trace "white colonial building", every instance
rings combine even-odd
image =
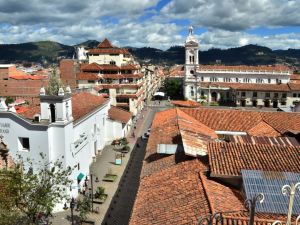
[[[65,168],[72,167],[76,167],[71,176],[73,182],[70,195],[76,197],[84,176],[89,175],[89,168],[94,158],[104,147],[107,143],[116,138],[125,137],[130,128],[131,116],[129,112],[120,112],[110,108],[110,99],[102,96],[98,96],[83,92],[72,94],[69,87],[64,91],[61,87],[57,96],[46,95],[44,88],[41,88],[40,97],[40,106],[35,106],[29,107],[22,113],[18,114],[6,106],[5,99],[1,98],[0,109],[0,133],[1,137],[0,142],[9,150],[8,155],[14,159],[19,155],[25,158],[30,158],[35,161],[41,160],[40,153],[44,153],[46,162],[53,162],[58,159],[62,161]],[[33,171],[38,169],[38,165],[33,164]],[[63,205],[58,205],[56,209],[60,209]]]
[[[188,36],[185,43],[185,65],[184,88],[184,97],[189,100],[213,102],[230,102],[240,106],[260,106],[277,108],[278,107],[289,107],[300,101],[300,85],[291,83],[290,79],[293,74],[292,69],[282,65],[268,66],[245,66],[203,65],[199,65],[198,56],[199,45],[197,40],[193,34],[193,28],[190,27]]]

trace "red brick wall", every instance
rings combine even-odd
[[[9,72],[8,68],[0,68],[0,81],[1,83],[4,78],[8,78],[9,74],[8,76]]]
[[[60,67],[59,65],[60,73],[60,77],[65,86],[70,85],[70,86],[72,90],[76,88],[77,87],[76,80],[76,74],[79,73],[79,63],[74,60],[70,59],[62,59],[60,62]]]

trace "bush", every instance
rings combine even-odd
[[[105,188],[101,186],[99,187],[97,187],[95,195],[95,198],[100,199],[101,195],[103,195],[105,192]]]

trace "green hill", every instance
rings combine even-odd
[[[206,51],[199,51],[199,60],[201,64],[215,64],[216,62],[228,65],[238,65],[242,64],[249,65],[260,65],[282,63],[298,67],[300,67],[300,49],[277,50],[273,50],[266,47],[255,45],[245,45],[247,46],[225,49],[210,49]],[[56,42],[48,41],[33,42],[18,44],[0,45],[0,63],[11,63],[27,61],[32,62],[42,62],[57,63],[59,58],[71,58],[74,54],[74,50],[76,46],[82,45],[91,48],[98,46],[99,42],[94,40],[89,40],[73,46],[64,45]],[[147,63],[167,65],[180,64],[184,64],[185,54],[185,50],[183,46],[173,46],[164,51],[159,49],[148,47],[137,48],[135,47],[126,47],[140,63]]]
[[[0,45],[0,62],[4,63],[19,62],[25,61],[34,62],[41,62],[45,61],[50,62],[57,62],[57,58],[62,57],[72,57],[74,50],[73,46],[64,45],[56,42],[48,41],[41,41],[37,42],[33,42],[18,44],[4,44]]]

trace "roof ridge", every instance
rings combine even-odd
[[[212,200],[209,196],[208,193],[208,188],[206,182],[205,183],[203,177],[204,175],[200,172],[198,172],[199,177],[202,184],[204,190],[204,194],[206,197],[208,201],[208,205],[212,214],[215,213],[215,209],[213,205],[211,204]]]

